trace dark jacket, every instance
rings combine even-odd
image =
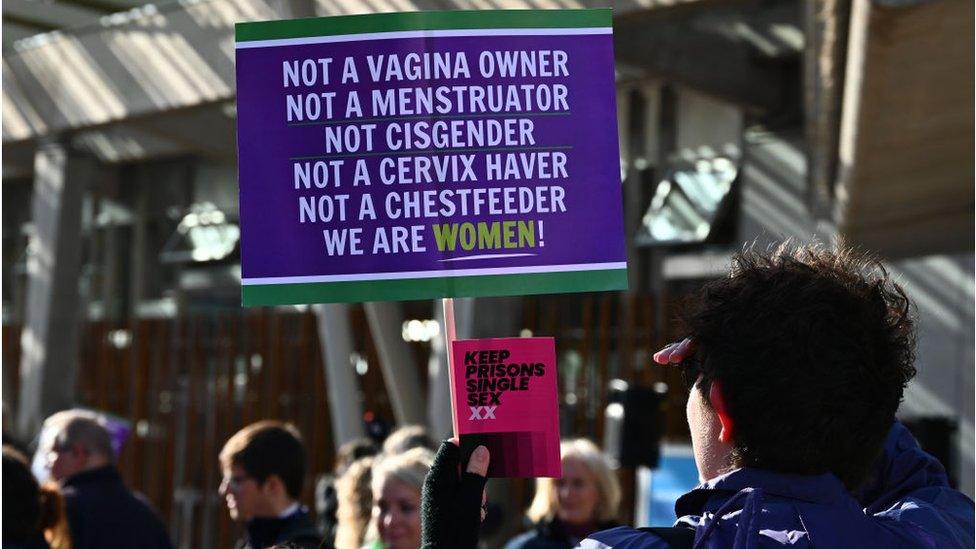
[[[740,469],[708,481],[678,499],[675,508],[679,518],[676,525],[695,529],[695,547],[744,549],[789,546],[797,549],[808,547],[847,547],[889,549],[906,548],[973,548],[974,504],[968,497],[949,487],[944,469],[936,459],[922,451],[904,425],[895,424],[889,434],[882,457],[868,486],[855,497],[831,474],[810,476],[782,474],[756,469]],[[664,549],[669,546],[652,534],[628,528],[618,528],[594,534],[581,544],[582,549]]]
[[[302,549],[318,549],[322,539],[305,509],[299,509],[285,518],[254,518],[248,522],[245,537],[237,545],[237,549],[263,549],[279,543],[289,542]]]
[[[2,549],[49,549],[50,547],[45,538],[43,532],[37,532],[31,539],[24,543],[2,539]]]
[[[581,540],[568,533],[562,521],[555,519],[536,524],[533,529],[514,538],[506,544],[505,549],[572,549],[578,546]],[[603,530],[615,527],[617,525],[609,522],[598,525],[597,530]]]
[[[316,526],[318,530],[323,536],[321,549],[334,549],[335,543],[335,537],[338,525],[337,513],[338,507],[338,497],[336,487],[337,477],[329,475],[320,479],[316,485],[316,509],[317,513]]]
[[[146,549],[171,549],[171,543],[165,528],[159,517],[144,500],[136,496],[126,488],[116,468],[110,465],[74,474],[65,480],[62,489],[73,549],[131,548]]]

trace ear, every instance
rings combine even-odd
[[[276,495],[279,494],[286,494],[286,491],[284,483],[280,477],[276,474],[272,474],[267,477],[262,485],[262,489],[267,493]]]
[[[734,428],[732,420],[728,412],[724,396],[722,392],[721,385],[718,380],[712,380],[710,384],[709,395],[709,401],[713,410],[715,411],[721,425],[721,430],[719,436],[720,442],[727,443],[731,443],[734,436]]]
[[[81,444],[77,443],[72,445],[70,449],[70,454],[77,459],[87,459],[91,452]]]

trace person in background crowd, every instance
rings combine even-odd
[[[364,544],[372,515],[372,468],[375,460],[374,456],[367,456],[353,462],[339,478],[336,484],[336,489],[338,502],[337,523],[334,545],[337,549],[352,548],[359,548]]]
[[[40,487],[29,468],[26,458],[15,447],[4,445],[2,452],[3,506],[2,529],[3,549],[71,549],[70,538],[63,508],[63,499],[56,485],[50,484]]]
[[[219,455],[223,476],[219,491],[225,499],[231,518],[247,525],[244,535],[237,545],[238,549],[259,549],[282,543],[289,542],[304,548],[317,548],[322,541],[307,512],[299,503],[305,476],[305,450],[299,432],[292,425],[271,421],[259,421],[240,430],[227,441]]]
[[[382,457],[374,464],[372,474],[373,510],[373,519],[379,538],[368,546],[372,549],[417,549],[420,545],[420,507],[421,489],[426,475],[433,459],[433,453],[425,448],[414,448],[401,453]]]
[[[171,548],[171,543],[162,521],[143,498],[135,495],[125,486],[115,465],[115,456],[109,435],[99,415],[83,410],[70,410],[56,414],[48,420],[59,429],[47,458],[51,478],[60,483],[63,496],[72,545],[75,549],[102,548]]]
[[[680,365],[690,391],[687,414],[701,484],[678,499],[674,507],[679,518],[673,528],[616,528],[595,533],[581,543],[581,549],[752,548],[760,547],[967,548],[974,547],[974,503],[949,485],[943,465],[920,449],[909,431],[894,418],[906,385],[914,376],[914,326],[908,297],[877,261],[848,249],[832,252],[817,246],[800,247],[787,243],[768,253],[747,249],[733,256],[730,276],[705,285],[686,320],[690,337],[655,354],[656,363]],[[473,549],[477,539],[475,492],[485,483],[458,479],[460,451],[446,442],[439,450],[423,493],[423,540],[425,549]]]
[[[316,497],[315,502],[317,518],[317,528],[323,536],[322,549],[336,548],[335,542],[338,525],[338,508],[339,504],[336,484],[338,480],[353,462],[364,457],[375,455],[378,449],[371,439],[365,438],[359,438],[341,445],[337,453],[335,466],[332,475],[323,475],[317,480],[315,493]]]
[[[382,454],[387,455],[393,455],[402,453],[413,448],[424,448],[433,452],[437,446],[424,427],[417,425],[407,425],[397,429],[388,436],[384,441],[382,447]]]
[[[378,454],[380,450],[371,439],[362,437],[341,445],[337,453],[335,472],[337,476],[341,476],[354,462],[362,458],[374,456]]]
[[[574,439],[561,442],[562,477],[558,479],[546,478],[537,479],[535,496],[526,514],[535,526],[532,530],[513,539],[506,545],[506,549],[572,549],[591,533],[617,526],[614,522],[621,498],[620,486],[604,455],[594,443],[585,439]]]

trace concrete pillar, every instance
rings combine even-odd
[[[627,150],[630,158],[622,185],[622,192],[624,199],[624,225],[626,237],[628,262],[628,279],[629,292],[619,294],[625,308],[629,308],[628,294],[633,293],[640,287],[642,276],[639,259],[641,255],[632,235],[640,229],[646,204],[643,199],[643,186],[645,182],[641,175],[652,159],[648,158],[647,135],[655,130],[648,126],[648,111],[658,106],[656,101],[647,99],[646,90],[636,87],[625,99],[628,103],[628,116],[626,137],[627,141],[621,144],[621,148]],[[625,318],[630,316],[625,313]],[[629,360],[630,356],[623,359]]]
[[[349,306],[345,304],[321,304],[312,306],[318,320],[318,327],[324,365],[333,436],[335,449],[344,443],[365,435],[362,407],[359,398],[358,381],[354,375],[350,359],[353,349],[353,342],[349,319]]]
[[[22,352],[20,366],[21,380],[17,426],[21,436],[30,438],[39,429],[45,417],[55,412],[72,406],[75,402],[79,294],[78,281],[80,270],[81,230],[81,203],[85,188],[97,169],[94,159],[69,151],[63,144],[51,143],[40,146],[35,156],[32,219],[34,230],[29,243],[27,262],[27,296],[21,340]]]
[[[364,306],[371,332],[379,354],[380,366],[393,409],[395,419],[398,425],[411,424],[422,424],[424,420],[424,409],[418,370],[410,350],[402,336],[403,311],[399,302],[366,302]]]

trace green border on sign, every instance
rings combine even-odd
[[[600,9],[540,10],[482,10],[387,13],[239,23],[235,25],[236,42],[387,32],[431,30],[518,28],[604,28],[612,26],[612,9]]]
[[[612,269],[591,271],[433,278],[286,284],[246,285],[242,287],[243,306],[275,305],[340,302],[387,301],[429,299],[449,297],[477,297],[624,290],[628,287],[627,269]]]

